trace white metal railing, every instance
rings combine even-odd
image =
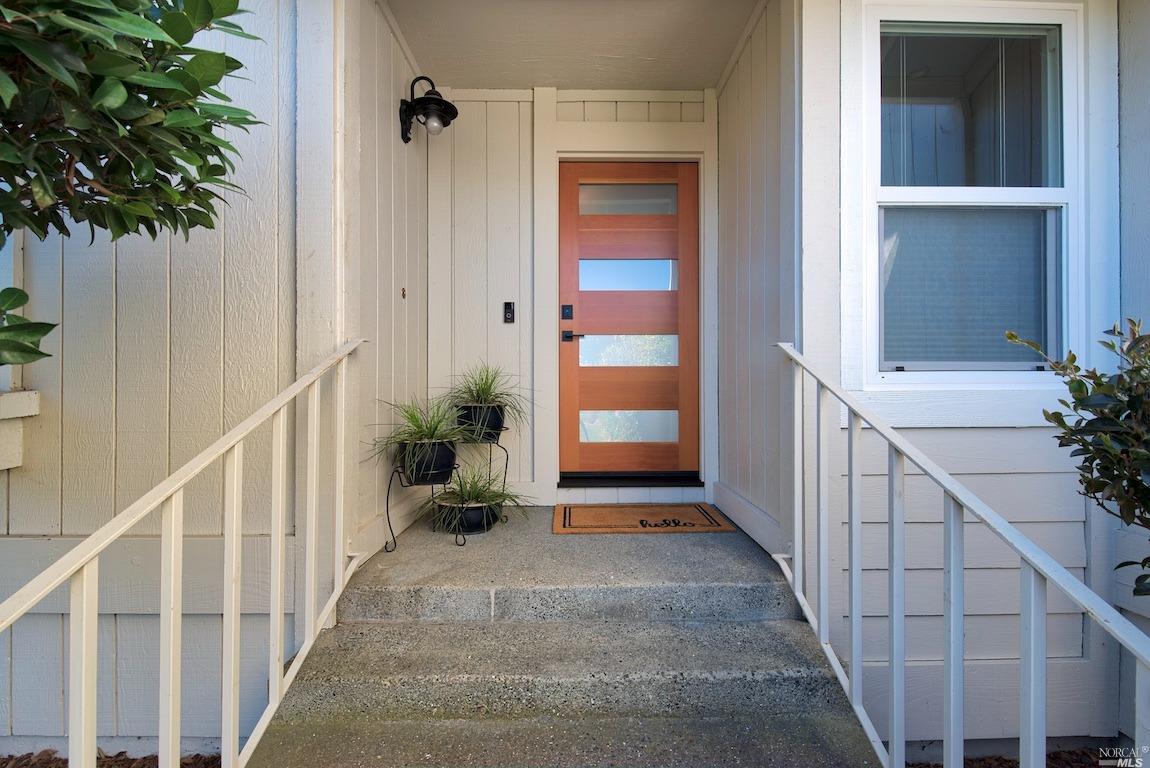
[[[963,514],[968,513],[988,528],[1021,558],[1020,724],[1020,768],[1042,768],[1046,763],[1046,611],[1048,586],[1054,585],[1133,655],[1137,665],[1135,692],[1136,745],[1150,745],[1150,638],[1089,587],[849,393],[813,369],[809,361],[790,344],[778,344],[792,365],[794,444],[793,553],[776,557],[852,706],[884,766],[892,768],[906,764],[905,743],[905,476],[907,461],[916,466],[943,490],[943,608],[945,633],[943,683],[943,763],[948,768],[963,766],[964,634],[963,565],[964,561]],[[885,745],[864,707],[862,692],[862,477],[859,448],[864,423],[887,443],[888,453],[889,730]],[[830,524],[828,443],[831,429],[840,429],[841,406],[846,408],[847,472],[849,676],[829,639]],[[815,609],[810,608],[805,581],[804,390],[808,376],[815,382],[815,414]]]
[[[243,768],[325,623],[331,615],[347,580],[366,556],[360,555],[348,563],[343,528],[347,358],[363,340],[347,343],[83,541],[0,604],[0,632],[10,626],[66,581],[69,589],[68,745],[69,767],[95,768],[97,757],[97,668],[98,572],[100,553],[158,507],[161,517],[159,728],[159,768],[176,768],[180,765],[183,502],[185,486],[218,459],[223,461],[223,540],[224,544],[221,755],[223,768]],[[272,427],[268,671],[269,679],[268,705],[241,751],[239,723],[242,514],[244,439],[270,419]],[[284,604],[287,497],[293,458],[288,439],[288,413],[298,396],[307,391],[306,465],[304,475],[304,638],[288,670],[284,670]],[[316,604],[319,560],[319,460],[321,428],[320,381],[334,368],[332,527],[332,595],[319,611]]]

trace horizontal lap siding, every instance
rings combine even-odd
[[[1046,550],[1075,577],[1086,581],[1091,558],[1087,514],[1093,514],[1078,494],[1074,463],[1045,428],[939,428],[899,430],[915,445]],[[968,512],[965,519],[965,615],[968,739],[1017,736],[1020,587],[1019,557]],[[942,490],[916,467],[908,462],[906,484],[906,627],[908,670],[908,739],[936,739],[942,734],[936,686],[940,686],[943,643]],[[863,475],[862,485],[864,688],[867,709],[882,734],[886,727],[886,658],[888,651],[887,445],[870,429],[864,431],[858,454]],[[1088,709],[1081,709],[1084,693],[1096,690],[1101,668],[1091,647],[1090,622],[1066,596],[1052,588],[1048,595],[1048,655],[1051,660],[1050,735],[1085,735],[1093,729]],[[848,586],[845,430],[831,434],[832,594],[832,642],[845,661],[849,645],[846,606]]]
[[[196,230],[186,242],[182,236],[128,237],[114,243],[100,233],[92,245],[82,227],[73,238],[28,239],[22,260],[31,318],[62,324],[43,344],[52,357],[24,369],[24,386],[41,392],[41,414],[26,421],[25,465],[3,473],[4,533],[14,537],[53,537],[0,539],[12,552],[0,559],[0,590],[5,596],[79,540],[99,527],[295,379],[295,10],[287,0],[256,0],[242,22],[261,42],[214,35],[204,45],[220,46],[245,63],[248,80],[228,79],[223,86],[236,103],[252,110],[264,124],[229,136],[242,155],[234,180],[249,194],[229,194],[216,230]],[[154,737],[158,654],[158,540],[141,537],[114,545],[101,564],[99,734]],[[185,489],[187,556],[186,610],[184,641],[184,723],[187,736],[218,737],[220,616],[218,537],[221,531],[220,471],[217,463]],[[61,736],[64,731],[67,620],[61,591],[0,636],[0,736]],[[244,504],[245,611],[266,610],[270,446],[266,428],[245,443]],[[266,614],[244,615],[243,726],[249,728],[266,701]],[[131,532],[150,538],[160,531],[155,513]]]

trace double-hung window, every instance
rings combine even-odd
[[[1074,33],[1037,13],[1021,21],[999,21],[991,14],[961,13],[958,19],[948,16],[946,6],[899,6],[873,19],[869,39],[867,171],[874,248],[868,249],[870,368],[880,381],[898,382],[903,375],[922,381],[965,370],[983,376],[1042,370],[1042,357],[1005,339],[1007,330],[1035,340],[1054,356],[1065,351],[1070,264],[1076,209],[1075,115],[1077,101],[1067,99]]]

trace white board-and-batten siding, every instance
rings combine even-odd
[[[838,375],[839,350],[858,341],[841,337],[837,300],[839,207],[812,203],[838,193],[837,154],[833,149],[838,122],[839,62],[825,43],[839,38],[839,14],[823,9],[798,10],[789,0],[770,0],[752,26],[720,92],[720,432],[721,479],[715,499],[768,546],[783,547],[789,500],[789,371],[772,345],[794,339],[794,193],[787,174],[794,120],[792,90],[779,52],[795,35],[795,13],[801,14],[802,42],[823,41],[818,61],[804,60],[802,143],[821,150],[803,155],[803,323],[799,333],[808,355],[830,376]],[[1097,536],[1087,523],[1087,508],[1077,493],[1073,461],[1058,447],[1047,428],[966,428],[959,422],[953,428],[905,429],[906,436],[1082,579],[1097,566]],[[1019,559],[969,517],[966,529],[966,736],[975,739],[1018,735]],[[925,741],[941,737],[942,609],[942,493],[914,467],[907,467],[907,738]],[[1052,590],[1049,605],[1049,735],[1101,734],[1114,717],[1100,706],[1107,671],[1097,636],[1073,604]],[[881,734],[886,733],[888,627],[885,445],[867,429],[863,441],[863,671],[865,704]],[[841,657],[848,661],[845,431],[831,437],[831,639]],[[808,485],[807,584],[815,584],[813,480]],[[807,446],[808,477],[814,478],[813,446]],[[814,388],[807,388],[807,415],[813,414]],[[807,434],[813,442],[813,420],[808,418]]]
[[[386,433],[394,420],[389,404],[427,396],[427,320],[428,146],[451,140],[455,125],[438,137],[430,137],[420,125],[413,126],[411,144],[401,142],[396,115],[400,99],[407,98],[411,81],[420,73],[405,43],[394,33],[391,14],[373,0],[350,0],[344,8],[346,67],[342,172],[345,250],[348,277],[346,318],[348,338],[368,338],[350,361],[348,391],[356,441],[348,454],[354,457],[348,498],[355,499],[356,514],[348,525],[365,535],[373,548],[382,544],[381,516],[391,465],[369,457],[371,439]],[[392,499],[393,524],[397,533],[408,525],[419,488],[406,491],[396,486]]]
[[[1150,77],[1150,5],[1142,0],[1119,0],[1119,50],[1121,193],[1121,227],[1122,317],[1141,318],[1150,331],[1150,222],[1145,215],[1150,199],[1145,181],[1150,173],[1150,145],[1145,138],[1150,122],[1150,103],[1145,96],[1145,85]],[[1114,600],[1145,631],[1150,632],[1150,608],[1145,597],[1132,596],[1133,579],[1140,573],[1136,567],[1115,572]],[[1124,685],[1121,722],[1125,733],[1133,733],[1134,722],[1132,678],[1136,662],[1124,651],[1121,662],[1121,678]],[[1145,557],[1146,538],[1132,529],[1118,531],[1115,561],[1140,560]]]
[[[648,91],[561,90],[557,90],[556,119],[561,122],[704,122],[704,91]]]
[[[428,194],[429,334],[428,380],[431,393],[443,392],[460,374],[481,361],[503,367],[534,402],[528,423],[508,432],[504,440],[510,451],[509,480],[544,504],[557,498],[564,502],[675,501],[703,499],[704,489],[655,488],[556,489],[550,474],[557,466],[557,439],[543,428],[559,398],[547,389],[556,378],[539,361],[540,335],[558,331],[540,324],[546,315],[535,292],[543,255],[538,251],[534,185],[539,109],[534,90],[503,90],[447,89],[443,92],[461,111],[449,131],[429,143]],[[629,144],[611,149],[608,134],[597,135],[596,151],[585,150],[586,159],[659,156],[657,148],[641,156],[642,136],[660,136],[659,122],[694,122],[695,109],[705,107],[703,91],[560,91],[554,104],[545,108],[557,119],[539,120],[544,129],[597,119],[584,111],[589,104],[642,105],[643,115],[602,114],[603,122],[631,123],[626,128]],[[662,118],[647,108],[655,104],[674,104],[676,115]],[[503,303],[516,303],[516,322],[503,323]],[[473,459],[487,461],[486,449],[480,449]],[[583,146],[564,146],[563,150],[583,150]]]
[[[85,230],[73,238],[28,239],[20,264],[31,300],[28,316],[62,324],[44,343],[53,356],[23,369],[24,387],[41,391],[42,415],[27,421],[25,466],[0,474],[0,515],[7,537],[0,540],[0,594],[5,596],[288,385],[297,376],[296,4],[283,0],[249,2],[243,26],[263,40],[212,39],[245,64],[248,80],[228,80],[225,86],[235,102],[253,111],[264,124],[230,137],[241,152],[236,180],[249,194],[230,195],[217,228],[183,237],[128,238],[112,243],[99,233],[90,247]],[[425,392],[424,283],[426,212],[424,136],[402,149],[393,110],[415,74],[382,9],[369,0],[348,3],[341,74],[356,103],[373,104],[371,112],[350,112],[345,126],[363,132],[353,151],[371,153],[361,174],[347,176],[355,184],[343,232],[351,279],[346,335],[369,338],[352,361],[349,410],[362,425],[381,422],[376,401]],[[159,521],[149,518],[104,554],[101,566],[99,736],[153,739],[157,733]],[[221,473],[217,465],[189,485],[185,495],[183,735],[199,749],[220,735]],[[0,637],[0,753],[64,736],[67,622],[63,597],[54,594]],[[269,427],[245,441],[241,733],[251,729],[267,702],[266,659],[270,461]],[[349,538],[376,514],[379,467],[358,462],[362,470],[350,480]],[[293,620],[296,579],[293,521],[289,521],[285,648],[295,649]],[[376,431],[365,426],[355,436],[365,441]],[[406,287],[407,302],[392,298]]]
[[[524,396],[534,397],[533,344],[534,340],[533,303],[532,179],[533,107],[531,92],[507,92],[508,99],[484,98],[503,94],[457,94],[449,89],[445,95],[459,107],[460,116],[450,129],[428,145],[428,215],[432,225],[428,235],[429,306],[427,331],[430,352],[427,362],[429,387],[433,394],[444,392],[465,371],[481,362],[498,366],[508,373]],[[528,484],[534,481],[533,408],[527,423],[508,432],[501,441],[510,451],[509,481]],[[503,302],[515,302],[515,323],[503,323]],[[476,446],[465,460],[487,461],[487,448]]]

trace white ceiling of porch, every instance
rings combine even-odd
[[[389,4],[421,68],[440,85],[464,88],[528,88],[534,86],[589,89],[697,89],[716,85],[757,0],[390,0]]]

